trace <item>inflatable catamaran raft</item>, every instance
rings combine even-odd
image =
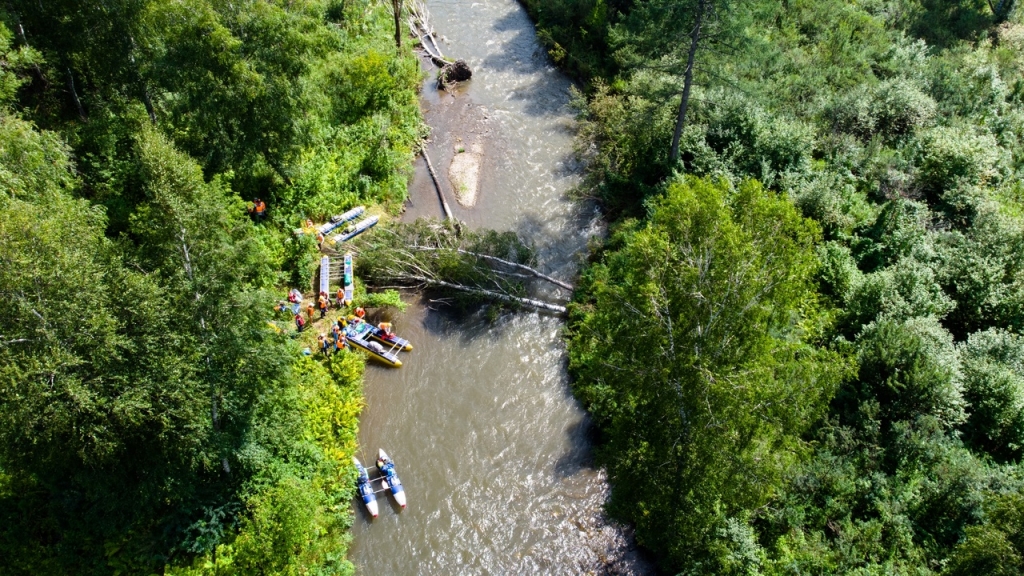
[[[340,226],[357,218],[365,212],[365,206],[358,206],[342,214],[331,217],[328,222],[316,227],[316,231],[325,236]],[[294,230],[295,235],[302,235],[307,231],[301,228]]]
[[[402,363],[398,356],[398,352],[412,350],[412,345],[408,341],[378,327],[356,318],[351,317],[344,329],[347,343],[353,348],[362,350],[372,358],[392,367],[401,367]]]
[[[379,475],[371,478],[367,470],[358,459],[354,457],[353,461],[357,471],[357,486],[360,497],[367,511],[373,519],[379,516],[379,508],[376,497],[377,493],[386,491],[390,492],[399,506],[404,509],[407,503],[403,485],[396,472],[394,463],[383,449],[379,449],[376,464]],[[380,488],[375,490],[372,483],[380,481]]]

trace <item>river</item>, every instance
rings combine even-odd
[[[396,320],[396,330],[415,344],[415,350],[403,355],[404,367],[394,370],[370,364],[366,373],[366,406],[361,418],[361,457],[369,463],[380,446],[395,459],[409,498],[408,508],[400,511],[383,498],[380,516],[373,521],[358,507],[350,556],[360,574],[644,574],[650,570],[631,545],[627,531],[607,521],[601,510],[609,490],[604,474],[592,464],[589,420],[569,391],[561,319],[524,311],[490,321],[482,317],[458,318],[445,312],[443,304],[423,300]],[[455,216],[470,226],[519,231],[537,246],[540,269],[557,277],[571,279],[589,236],[602,233],[595,209],[568,200],[564,194],[579,178],[572,157],[572,112],[569,106],[570,82],[551,65],[525,12],[515,0],[428,0],[431,21],[448,56],[467,60],[475,77],[452,95],[437,91],[428,79],[421,98],[426,121],[434,130],[428,152],[447,187],[447,166],[460,149],[480,153],[479,198],[474,208],[461,207],[449,196]],[[441,215],[440,204],[419,159],[405,218]]]

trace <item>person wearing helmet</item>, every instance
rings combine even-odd
[[[261,220],[265,218],[267,209],[265,203],[259,198],[254,199],[252,207],[249,209],[250,213],[254,215],[257,220]]]

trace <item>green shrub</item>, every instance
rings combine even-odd
[[[991,183],[997,180],[998,174],[997,168],[1000,157],[997,141],[988,133],[973,134],[973,130],[943,126],[931,129],[922,135],[920,142],[919,179],[924,189],[934,195],[962,185],[975,185]]]
[[[872,114],[877,120],[878,132],[887,137],[895,137],[907,135],[928,124],[933,118],[936,112],[936,102],[913,84],[902,78],[883,82],[873,90]]]
[[[965,398],[970,403],[969,418],[964,427],[966,438],[976,446],[1000,459],[1016,461],[1024,451],[1024,339],[1013,333],[998,329],[989,329],[971,335],[961,347],[964,368]]]
[[[912,258],[895,262],[891,267],[862,276],[852,288],[842,315],[844,330],[847,334],[855,334],[862,326],[881,318],[901,322],[917,317],[927,316],[941,319],[955,308],[955,303],[943,291],[932,268]]]
[[[931,251],[931,238],[928,233],[928,227],[932,216],[927,207],[920,203],[901,199],[897,199],[886,203],[872,224],[861,231],[861,236],[852,243],[853,251],[864,271],[873,271],[891,264],[900,259],[914,255],[928,255]]]
[[[820,292],[832,298],[833,303],[838,306],[844,306],[853,293],[854,288],[863,282],[862,276],[848,247],[836,242],[827,242],[817,247],[817,252],[820,264],[817,273],[820,288]]]
[[[951,336],[932,318],[915,318],[902,323],[884,319],[868,325],[857,338],[859,371],[856,384],[841,391],[838,399],[847,405],[847,418],[856,421],[863,416],[854,416],[862,402],[876,401],[878,405],[877,419],[886,427],[900,421],[911,422],[922,416],[934,417],[945,429],[953,429],[966,419],[966,405],[962,393],[962,375],[958,355]]]

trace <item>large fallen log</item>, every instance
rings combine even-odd
[[[356,244],[361,252],[361,276],[370,286],[403,285],[410,288],[428,288],[446,291],[463,300],[481,298],[504,304],[513,304],[562,314],[565,310],[564,297],[531,297],[527,281],[539,278],[571,291],[572,286],[542,273],[531,267],[533,258],[532,248],[514,232],[467,230],[458,231],[454,221],[418,220],[412,223],[393,223],[381,230],[381,234],[363,238]]]
[[[409,25],[410,29],[419,40],[420,44],[436,66],[442,67],[451,62],[451,61],[445,58],[430,26],[428,13],[425,6],[422,2],[412,2],[409,8]]]
[[[567,311],[566,307],[528,298],[520,297],[475,287],[466,286],[421,276],[405,276],[394,278],[400,281],[417,282],[424,286],[444,288],[461,291],[511,303],[515,303],[537,309],[545,310],[564,315]]]
[[[444,195],[440,181],[435,172],[425,148],[421,148],[421,153],[424,158],[430,175],[434,183],[437,193],[442,205],[445,215],[448,220],[454,220],[452,213]]]
[[[528,266],[496,257],[460,249],[455,249],[458,253],[472,256],[507,266],[526,272],[532,276],[549,282],[570,291],[575,290],[572,285],[552,277],[544,274],[537,270]],[[434,251],[442,250],[440,248],[421,246],[411,247],[417,250]]]

